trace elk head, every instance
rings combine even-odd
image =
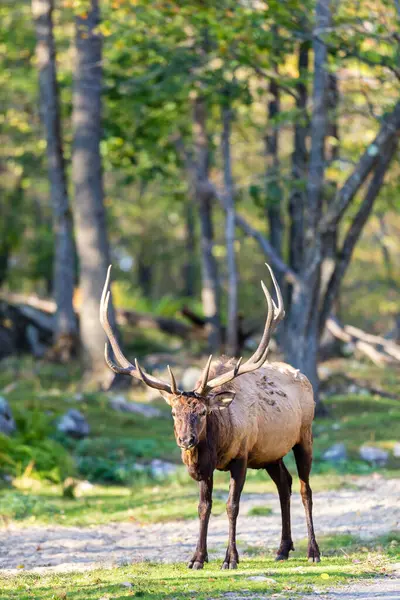
[[[105,345],[105,359],[107,364],[115,373],[128,375],[140,380],[150,387],[158,390],[172,409],[175,435],[178,446],[185,450],[193,448],[205,437],[207,416],[213,411],[226,409],[232,402],[235,396],[234,392],[226,390],[222,387],[231,382],[242,374],[254,371],[261,367],[266,361],[272,332],[285,315],[282,296],[279,286],[270,267],[266,264],[270,272],[277,296],[278,304],[274,303],[268,290],[262,281],[261,285],[267,301],[268,312],[261,341],[257,349],[251,357],[244,363],[239,359],[234,367],[213,378],[209,379],[212,356],[210,356],[195,389],[191,391],[183,391],[178,388],[173,372],[168,365],[170,382],[163,381],[145,372],[140,366],[136,358],[133,364],[128,361],[121,349],[108,319],[108,306],[111,293],[109,287],[111,266],[109,267],[100,303],[100,321],[107,337],[107,341]],[[117,363],[110,357],[110,345],[114,354]]]

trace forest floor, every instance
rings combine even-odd
[[[317,566],[306,562],[306,530],[302,504],[298,493],[294,493],[292,506],[293,536],[297,547],[292,559],[284,563],[273,563],[273,550],[277,545],[280,533],[280,510],[276,494],[243,494],[238,531],[238,545],[242,560],[236,572],[219,571],[227,537],[227,518],[222,514],[211,519],[209,538],[210,563],[200,572],[187,571],[185,565],[195,546],[198,526],[197,520],[165,522],[152,524],[118,523],[88,527],[30,526],[13,524],[0,534],[0,599],[118,600],[133,597],[179,600],[196,598],[242,600],[274,598],[316,598],[356,600],[366,599],[397,600],[400,596],[400,505],[400,479],[387,479],[377,474],[354,478],[351,487],[316,493],[314,497],[315,525],[322,553],[322,561]],[[264,501],[270,509],[268,516],[251,516]]]
[[[2,569],[10,572],[27,569],[39,572],[54,571],[64,572],[80,568],[129,564],[133,562],[187,562],[196,545],[198,526],[197,518],[186,522],[178,521],[150,524],[129,522],[87,527],[35,526],[10,526],[0,534],[0,564]],[[388,479],[375,475],[354,479],[351,487],[314,494],[315,528],[322,540],[320,550],[324,551],[323,536],[347,536],[366,541],[376,539],[393,531],[398,531],[400,526],[400,479]],[[242,555],[254,556],[277,547],[281,529],[279,501],[276,494],[243,494],[238,529],[239,548]],[[211,518],[208,542],[210,559],[222,559],[225,550],[228,531],[228,523],[225,513]],[[304,540],[307,534],[303,508],[299,494],[294,492],[292,502],[293,540]],[[252,516],[253,509],[262,507],[264,502],[270,513],[266,516]]]
[[[229,480],[227,473],[216,473],[213,508],[208,539],[210,562],[202,571],[191,571],[185,566],[196,544],[198,527],[197,512],[197,486],[189,477],[181,466],[166,480],[127,468],[133,464],[148,465],[154,458],[179,465],[180,457],[173,438],[171,418],[164,404],[154,404],[162,413],[151,420],[139,414],[115,411],[110,405],[112,399],[104,394],[78,393],[67,372],[60,371],[55,385],[54,369],[44,364],[16,379],[9,370],[0,376],[0,390],[9,402],[17,419],[18,433],[10,438],[0,438],[0,451],[5,477],[0,492],[0,600],[126,600],[133,597],[151,600],[209,600],[314,599],[323,595],[327,600],[398,599],[400,595],[400,459],[395,451],[400,438],[399,372],[366,368],[346,362],[346,373],[360,382],[358,386],[338,380],[334,394],[325,399],[330,415],[315,422],[314,466],[311,481],[314,493],[315,527],[323,558],[320,564],[307,563],[306,527],[298,480],[294,476],[292,508],[293,535],[296,551],[286,563],[273,562],[280,535],[280,509],[275,487],[263,471],[249,471],[244,491],[238,525],[238,548],[241,560],[237,571],[220,571],[227,540],[228,526],[225,508]],[[77,442],[62,438],[54,432],[54,421],[72,407],[79,408],[91,425],[90,437]],[[388,452],[386,466],[365,463],[360,457],[358,448],[367,443]],[[338,443],[344,443],[348,457],[332,465],[323,458],[325,450]],[[75,498],[63,495],[63,480],[68,474],[78,478],[83,487]],[[290,454],[284,462],[295,476],[295,462]],[[368,392],[368,386],[381,387],[387,395]],[[145,400],[132,391],[132,400]],[[343,372],[342,362],[336,369]]]

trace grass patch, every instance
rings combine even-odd
[[[266,506],[256,506],[251,508],[247,514],[249,516],[256,516],[254,517],[261,516],[267,516],[271,515],[273,511],[270,507]]]
[[[190,571],[182,564],[171,565],[144,563],[109,569],[100,569],[78,573],[41,575],[21,572],[14,576],[0,577],[0,599],[8,600],[120,600],[134,597],[153,600],[194,599],[202,600],[224,596],[227,592],[237,592],[250,598],[260,594],[270,598],[271,593],[282,593],[286,598],[295,594],[324,590],[333,586],[372,577],[385,576],[391,561],[396,559],[393,542],[397,543],[394,533],[393,536],[371,542],[369,548],[360,547],[360,542],[348,536],[338,536],[323,540],[323,545],[329,547],[330,555],[324,557],[320,564],[310,564],[303,558],[295,558],[283,563],[276,563],[271,556],[244,556],[237,571],[220,571],[221,561],[213,561],[205,566],[204,571]],[[340,550],[345,547],[345,556]]]

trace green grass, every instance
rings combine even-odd
[[[276,563],[270,554],[253,555],[250,548],[241,550],[242,558],[237,571],[220,571],[221,561],[212,561],[201,571],[189,571],[184,564],[163,564],[139,563],[128,566],[65,574],[36,574],[20,572],[16,575],[0,577],[0,598],[7,600],[120,600],[134,597],[153,600],[170,599],[188,600],[194,598],[199,600],[222,597],[228,592],[237,592],[252,598],[255,594],[270,597],[270,593],[282,593],[283,597],[289,597],[295,594],[319,591],[352,581],[360,581],[367,578],[383,576],[388,572],[391,563],[399,559],[400,538],[395,533],[366,544],[348,536],[331,536],[321,540],[324,555],[320,564],[309,564],[304,557],[305,543],[300,544],[293,558],[284,563]]]
[[[263,516],[267,516],[271,515],[273,511],[270,507],[266,506],[256,506],[251,508],[247,514],[249,515],[247,516],[256,516],[254,517]]]

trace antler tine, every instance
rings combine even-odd
[[[107,274],[101,298],[100,307],[100,321],[108,339],[111,344],[112,349],[117,360],[122,367],[126,369],[130,369],[134,370],[134,366],[129,362],[123,354],[120,348],[109,321],[108,315],[109,303],[111,292],[109,289],[110,276],[112,265],[110,265],[107,270]]]
[[[131,368],[123,368],[118,365],[111,359],[109,351],[109,344],[107,341],[105,344],[105,352],[104,354],[106,363],[110,369],[116,373],[121,374],[135,376],[135,375],[136,374],[132,373],[133,365],[131,370]]]
[[[239,369],[243,359],[242,358],[241,356],[238,360],[236,365],[234,369],[234,376],[236,377],[239,371]]]
[[[248,372],[254,371],[261,367],[265,362],[267,357],[271,335],[279,321],[283,318],[285,314],[282,295],[279,286],[269,265],[267,265],[270,272],[277,296],[278,306],[274,302],[269,291],[263,282],[260,283],[267,301],[268,312],[262,338],[257,349],[249,359],[242,365],[240,359],[234,368],[227,372],[207,382],[207,388],[209,390],[222,385],[231,381],[236,377]]]
[[[178,393],[178,390],[175,378],[173,373],[169,365],[167,366],[171,381],[171,388],[173,393],[176,394]]]
[[[176,382],[172,374],[170,385],[156,378],[145,373],[141,368],[135,358],[135,366],[129,362],[122,352],[116,337],[109,322],[108,313],[109,303],[111,295],[109,288],[111,264],[108,269],[106,278],[102,293],[100,304],[100,321],[107,337],[107,341],[105,347],[105,360],[110,369],[117,373],[131,376],[140,379],[150,387],[172,394],[180,393],[176,385]],[[119,364],[117,364],[111,359],[109,351],[109,345],[110,343],[114,354]]]
[[[285,316],[284,304],[282,294],[278,283],[273,272],[273,271],[268,263],[265,263],[270,273],[271,278],[273,282],[278,301],[278,305],[277,307],[273,301],[274,309],[274,321],[278,322],[282,320]]]
[[[148,386],[171,394],[175,394],[180,393],[176,386],[175,382],[175,387],[176,391],[172,390],[172,386],[154,377],[147,374],[140,366],[137,359],[135,357],[135,367],[139,374],[139,378]]]
[[[212,355],[210,355],[207,362],[202,374],[201,382],[200,383],[195,390],[199,395],[203,394],[207,386],[207,384],[209,373],[210,368],[212,360]]]

